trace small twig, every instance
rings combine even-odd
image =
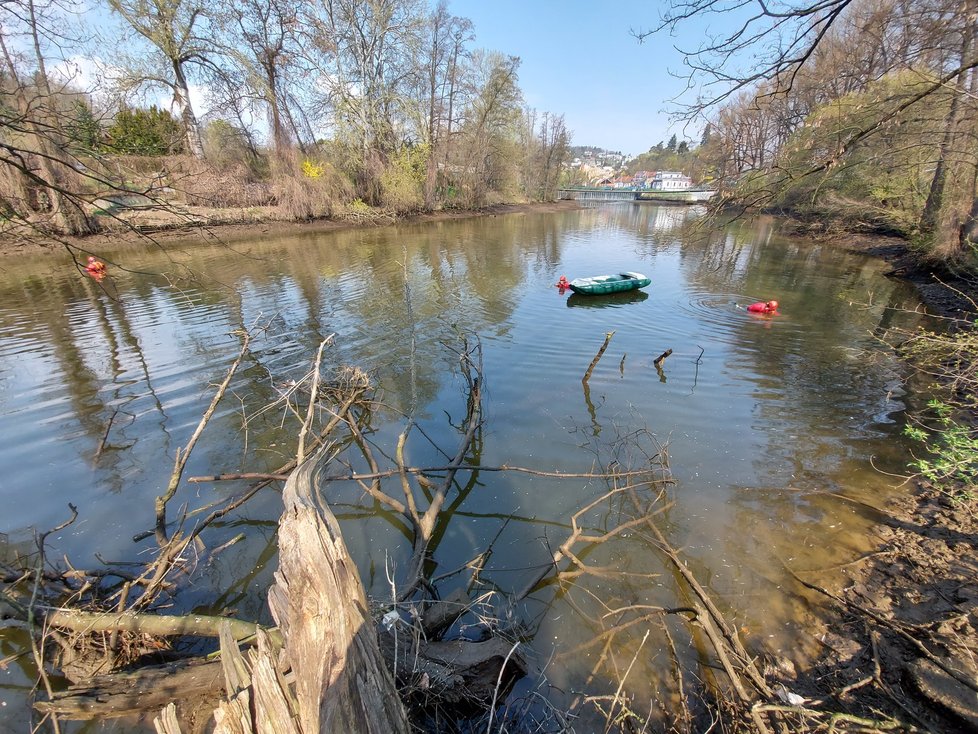
[[[664,360],[672,354],[673,350],[669,348],[653,360],[653,365],[658,368]]]
[[[500,668],[496,684],[494,688],[492,702],[489,711],[489,719],[486,730],[487,734],[491,734],[494,711],[495,711],[498,694],[501,687],[503,674],[510,659],[513,654],[521,643],[517,640],[512,646],[509,652],[506,656]]]
[[[523,473],[535,476],[555,478],[575,478],[608,479],[612,477],[625,477],[649,474],[647,469],[642,470],[614,472],[573,472],[545,471],[507,464],[490,466],[486,465],[466,465],[460,466],[451,465],[428,467],[406,467],[368,473],[354,473],[338,475],[328,475],[320,477],[320,481],[355,481],[379,479],[398,475],[403,472],[410,474],[429,474],[457,470],[487,472],[510,472]],[[217,481],[217,477],[195,477],[187,481]],[[222,478],[227,476],[232,478],[236,475],[218,475]]]
[[[626,681],[636,661],[650,634],[650,630],[647,629],[644,636],[623,676],[622,676],[611,703],[606,720],[605,734],[610,731],[612,723],[612,715]]]
[[[187,483],[204,483],[225,481],[250,480],[286,481],[288,477],[288,473],[271,473],[249,472],[241,473],[230,473],[208,476],[194,476],[187,479]]]
[[[297,460],[297,465],[302,463],[305,457],[305,445],[306,437],[313,421],[315,406],[317,402],[320,381],[321,377],[320,372],[321,362],[324,349],[327,344],[331,342],[333,335],[324,338],[320,344],[312,370],[313,379],[311,393],[308,404],[306,416],[301,428],[298,439]]]
[[[97,462],[104,450],[107,442],[108,436],[110,432],[115,418],[118,413],[118,409],[114,409],[107,424],[104,432],[101,438],[93,458],[93,460]]]

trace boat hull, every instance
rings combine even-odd
[[[650,285],[651,280],[640,273],[626,272],[613,275],[604,275],[585,278],[578,278],[570,281],[569,287],[574,293],[584,295],[603,295],[633,290]]]

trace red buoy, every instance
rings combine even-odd
[[[779,303],[775,300],[771,300],[766,302],[759,302],[751,304],[747,307],[747,311],[754,313],[760,313],[771,314],[776,313]]]
[[[104,277],[107,271],[106,265],[101,261],[92,256],[89,256],[84,270],[95,279],[99,281]]]

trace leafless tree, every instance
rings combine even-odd
[[[418,139],[429,149],[424,189],[425,207],[433,208],[439,167],[449,158],[455,112],[458,108],[460,60],[467,55],[466,43],[472,39],[472,25],[469,20],[450,15],[443,0],[428,17],[423,33],[419,38],[417,87],[414,97],[418,106],[417,119]]]
[[[415,72],[410,53],[419,46],[418,37],[423,26],[422,8],[416,0],[321,0],[308,20],[323,90],[320,110],[328,114],[339,137],[344,141],[357,169],[359,194],[368,202],[375,203],[380,199],[379,176],[387,162],[387,157],[398,147],[399,133],[406,118],[406,94]]]
[[[221,28],[224,53],[230,61],[229,77],[241,79],[250,99],[260,102],[266,109],[272,144],[280,156],[292,145],[296,131],[292,106],[292,85],[300,72],[302,4],[280,0],[242,0],[222,3],[218,19]],[[225,88],[232,89],[234,84],[226,84]]]
[[[198,121],[191,104],[189,82],[191,68],[211,65],[214,48],[208,37],[208,7],[200,0],[108,0],[109,6],[138,34],[147,42],[153,51],[150,56],[129,54],[125,64],[125,76],[118,80],[124,88],[139,89],[156,86],[169,90],[186,131],[187,149],[198,158],[203,158],[203,149]]]
[[[0,193],[5,219],[21,219],[33,227],[60,234],[87,234],[94,231],[95,225],[84,209],[80,191],[81,182],[86,176],[80,163],[71,152],[67,132],[65,108],[73,91],[65,84],[58,86],[50,78],[44,46],[57,46],[65,40],[61,30],[66,9],[56,2],[39,3],[34,0],[18,0],[0,5],[0,158]],[[25,49],[19,56],[16,48]]]

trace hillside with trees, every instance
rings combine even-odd
[[[198,0],[98,0],[88,12],[110,19],[97,37],[76,9],[62,3],[15,0],[0,9],[2,51],[0,87],[0,203],[8,231],[81,236],[129,220],[133,201],[142,212],[156,210],[195,219],[193,209],[264,209],[264,216],[283,219],[384,216],[449,207],[474,208],[500,202],[553,199],[570,140],[562,115],[530,109],[519,87],[519,58],[473,47],[472,23],[449,13],[444,2],[433,8],[414,0],[250,0],[203,3]],[[97,83],[77,72],[79,62],[100,66]],[[195,107],[193,90],[203,90],[204,105]]]
[[[703,152],[709,149],[705,147],[710,135],[710,127],[706,126],[700,146],[686,140],[680,140],[675,133],[666,142],[660,141],[646,152],[629,161],[625,170],[630,176],[640,171],[658,171],[662,170],[681,171],[692,178],[696,184],[712,184],[714,171],[709,161],[704,159]]]
[[[698,47],[683,49],[691,81],[701,94],[679,110],[680,117],[705,123],[708,132],[696,154],[723,188],[725,204],[791,212],[827,227],[898,234],[916,241],[934,261],[974,267],[978,230],[978,22],[978,1],[829,0],[821,2],[740,3],[742,2],[673,2],[657,31],[677,30],[693,20],[727,29]]]

